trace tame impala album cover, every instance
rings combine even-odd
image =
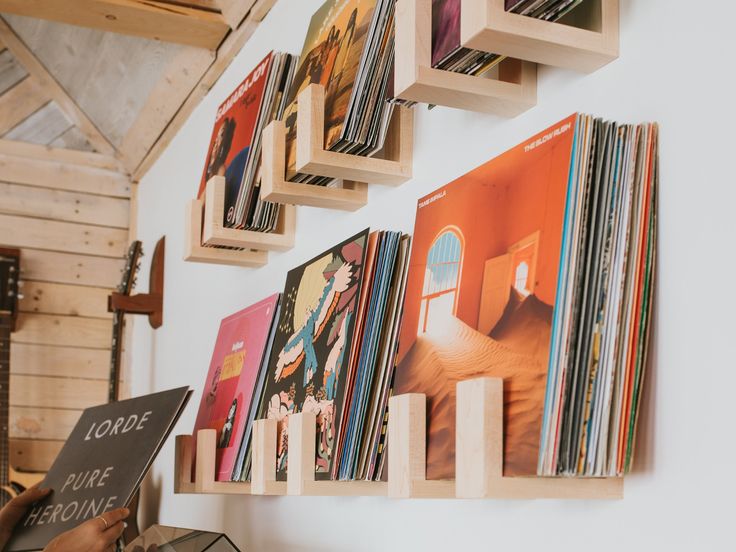
[[[273,344],[260,418],[276,419],[278,424],[277,463],[277,479],[286,479],[288,429],[288,414],[311,411],[317,415],[316,478],[329,479],[337,430],[341,412],[344,382],[355,322],[356,307],[359,299],[363,278],[368,229],[331,248],[312,260],[290,271],[287,275],[282,307]]]
[[[290,102],[284,115],[286,130],[286,151],[287,175],[290,179],[295,174],[297,99],[300,92],[312,83],[321,84],[325,89],[325,150],[329,148],[339,140],[347,114],[362,55],[366,45],[366,39],[376,5],[376,0],[327,0],[312,17],[300,58],[300,63],[292,85]]]
[[[279,294],[275,294],[225,318],[221,322],[201,400],[193,435],[200,429],[215,429],[217,433],[216,476],[217,481],[230,481],[244,431],[264,353],[267,348],[273,320],[279,301]]]
[[[225,223],[232,226],[236,221],[235,208],[254,137],[254,133],[269,74],[273,56],[271,51],[219,107],[217,113],[203,173],[197,197],[202,199],[207,181],[214,176],[224,176],[226,181],[225,192]]]
[[[574,115],[423,198],[418,203],[404,307],[394,393],[426,393],[428,401],[427,477],[431,479],[454,479],[455,417],[455,388],[458,381],[487,376],[504,377],[504,474],[509,475],[536,475],[555,300],[575,121]]]

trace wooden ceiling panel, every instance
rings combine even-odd
[[[116,33],[216,50],[230,29],[214,5],[207,9],[202,9],[191,2],[174,3],[155,0],[76,0],[72,2],[55,0],[0,0],[0,11],[8,13],[28,16]]]
[[[7,22],[48,71],[114,146],[118,147],[135,120],[151,92],[172,60],[184,50],[196,49],[169,44],[32,18],[16,16],[5,16]]]
[[[3,49],[0,53],[0,95],[10,89],[27,76],[27,72],[23,66],[19,63],[9,50]]]
[[[73,126],[64,133],[48,144],[49,146],[59,148],[92,152],[95,150],[87,139],[77,127]]]
[[[0,9],[15,13],[0,15],[0,168],[17,170],[17,160],[6,158],[5,149],[41,145],[58,155],[62,151],[98,154],[108,160],[123,177],[136,181],[150,166],[249,38],[276,0],[81,0],[70,3],[56,0],[0,0]],[[180,16],[192,9],[204,20],[215,16],[228,24],[216,51],[127,35],[59,22],[51,19],[67,20],[68,15],[52,15],[61,11],[77,12],[82,4],[138,10],[152,20],[162,15],[159,11]],[[40,155],[41,161],[48,161],[47,155]]]
[[[5,134],[35,112],[45,105],[49,100],[33,78],[26,77],[0,97],[0,135]]]
[[[10,131],[3,135],[3,139],[32,143],[33,144],[48,145],[69,130],[73,125],[59,108],[57,104],[53,101],[48,103],[43,107],[35,112],[16,126]]]

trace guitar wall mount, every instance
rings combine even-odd
[[[165,253],[165,235],[156,244],[151,263],[149,279],[149,292],[144,294],[126,295],[114,291],[108,298],[108,312],[121,311],[127,314],[139,314],[148,315],[150,326],[155,329],[159,328],[163,322],[164,263]]]

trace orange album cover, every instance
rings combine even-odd
[[[507,476],[536,475],[554,308],[575,124],[575,114],[423,198],[418,203],[406,293],[394,393],[426,393],[428,401],[427,478],[432,479],[454,479],[455,419],[455,388],[458,381],[485,376],[504,377],[504,471]]]

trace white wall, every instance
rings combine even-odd
[[[163,327],[154,333],[143,323],[136,324],[133,389],[136,394],[188,384],[197,392],[175,432],[190,433],[220,318],[282,288],[285,271],[365,226],[412,230],[416,199],[577,110],[630,122],[653,120],[661,122],[661,171],[659,272],[652,369],[641,428],[637,472],[627,478],[625,499],[617,502],[531,501],[394,501],[371,498],[173,496],[173,439],[168,442],[153,468],[153,482],[160,490],[160,520],[164,523],[226,531],[247,551],[357,550],[450,550],[473,546],[486,549],[573,551],[594,547],[598,550],[721,550],[733,547],[733,493],[736,489],[733,394],[736,387],[734,320],[736,296],[733,292],[736,185],[733,173],[734,80],[732,74],[736,4],[726,0],[706,4],[667,0],[621,0],[621,59],[589,76],[553,69],[541,68],[537,107],[512,121],[442,108],[416,111],[414,180],[397,189],[371,187],[369,205],[353,215],[300,207],[296,248],[285,254],[272,254],[269,266],[258,270],[192,264],[181,261],[185,204],[196,193],[217,105],[271,48],[299,52],[309,17],[323,0],[281,0],[140,185],[139,234],[150,250],[159,235],[167,235],[165,316]]]

